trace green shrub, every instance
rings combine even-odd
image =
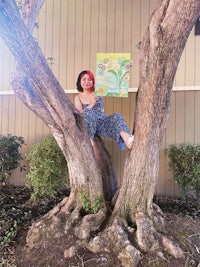
[[[200,196],[200,145],[195,145],[183,143],[178,145],[177,144],[173,144],[169,146],[169,147],[165,149],[165,153],[169,158],[170,162],[169,163],[169,167],[173,174],[173,178],[178,184],[180,188],[183,197],[187,200],[187,198],[195,198],[198,200]],[[190,197],[190,192],[194,193]]]
[[[13,225],[11,225],[9,229],[5,232],[3,236],[0,237],[0,248],[9,244],[12,242],[17,233],[17,222],[15,221],[14,220]]]
[[[100,208],[101,204],[103,203],[103,199],[102,197],[95,199],[95,201],[94,205],[92,205],[89,199],[89,197],[87,193],[85,192],[83,192],[82,197],[82,206],[84,210],[86,213],[87,214],[93,214],[97,213]]]
[[[64,156],[56,141],[52,135],[48,135],[44,140],[34,145],[28,154],[27,159],[30,160],[30,170],[26,177],[27,184],[33,188],[33,192],[31,198],[34,199],[44,196],[49,196],[54,194],[60,189],[66,187],[68,181],[67,178],[67,164]]]
[[[20,161],[23,159],[19,150],[22,146],[24,144],[24,140],[22,137],[18,137],[10,134],[6,135],[8,136],[0,135],[0,184],[2,184],[6,183],[9,176],[11,175],[12,171],[18,167],[20,167],[20,170],[24,170],[26,166],[21,166]]]

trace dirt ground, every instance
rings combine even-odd
[[[96,254],[92,253],[78,245],[75,237],[71,233],[58,239],[49,240],[40,246],[29,251],[26,246],[25,241],[26,234],[31,224],[39,218],[59,202],[61,201],[63,197],[69,194],[68,190],[59,191],[55,196],[38,200],[34,202],[29,201],[31,191],[25,187],[7,186],[0,189],[0,267],[122,267],[120,261],[112,254],[103,252]],[[143,267],[151,266],[168,267],[200,267],[200,209],[193,203],[186,204],[180,199],[169,198],[158,196],[154,200],[161,208],[166,216],[167,224],[167,230],[168,236],[178,243],[185,253],[185,260],[179,260],[168,255],[164,250],[151,254],[144,254],[142,260],[138,266]],[[63,251],[76,245],[76,249],[73,257],[67,260],[65,259]]]

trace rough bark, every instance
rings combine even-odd
[[[63,211],[76,209],[80,210],[82,206],[82,198],[83,194],[87,195],[92,207],[101,198],[101,206],[104,207],[104,198],[111,198],[113,193],[110,180],[112,180],[111,172],[106,171],[110,161],[105,147],[98,145],[102,143],[101,139],[96,138],[94,147],[99,146],[98,153],[92,147],[80,113],[76,109],[67,96],[49,67],[37,43],[31,35],[39,9],[44,1],[40,0],[25,1],[22,11],[22,20],[16,6],[15,1],[10,0],[8,1],[0,1],[0,35],[10,49],[14,56],[17,64],[16,70],[13,75],[12,84],[13,89],[18,97],[47,124],[62,150],[66,158],[68,165],[71,193],[69,200],[62,209],[61,215]],[[59,226],[58,222],[54,227],[56,232]],[[104,170],[104,160],[107,165]],[[101,165],[99,160],[101,154]],[[103,179],[104,185],[102,184]]]
[[[120,208],[122,213],[128,210],[142,211],[150,213],[155,186],[158,175],[159,159],[161,144],[166,127],[170,109],[171,92],[178,63],[188,37],[197,18],[199,13],[199,1],[172,1],[166,0],[164,1],[159,1],[151,18],[150,23],[142,41],[140,53],[140,78],[137,105],[135,117],[135,145],[130,156],[126,162],[126,164],[121,194],[128,196],[125,202],[121,201]],[[176,31],[173,30],[176,24]]]
[[[96,226],[92,223],[89,215],[83,220],[84,236],[88,235],[95,230],[96,232],[101,226],[100,221],[105,220],[105,216],[107,212],[104,201],[112,198],[115,189],[112,183],[114,178],[110,158],[108,153],[100,137],[95,138],[94,147],[92,147],[81,116],[64,92],[59,83],[51,71],[37,43],[32,37],[31,34],[39,9],[43,2],[42,0],[25,1],[21,12],[26,25],[22,22],[14,1],[11,0],[6,2],[0,0],[0,34],[16,59],[17,66],[13,75],[12,84],[13,89],[18,97],[35,113],[47,124],[62,150],[68,163],[71,192],[70,196],[62,201],[59,205],[32,227],[27,238],[29,245],[39,241],[43,238],[55,237],[64,234],[70,226],[74,225],[77,220],[81,218],[83,211],[83,195],[88,196],[84,201],[88,201],[93,209],[98,207],[99,212],[96,216]],[[85,222],[89,216],[88,224]]]
[[[98,198],[103,196],[102,177],[102,171],[96,159],[85,128],[80,114],[76,109],[67,96],[49,67],[37,43],[33,38],[30,33],[33,29],[37,13],[43,1],[31,0],[33,1],[25,1],[22,12],[23,18],[27,26],[25,26],[16,7],[15,1],[0,1],[0,18],[1,22],[0,33],[5,42],[10,49],[14,56],[18,65],[18,71],[13,74],[12,87],[18,97],[47,124],[62,150],[67,160],[68,164],[71,188],[77,195],[77,199],[80,203],[81,193],[86,191],[92,203]],[[107,176],[108,180],[111,178]]]
[[[160,149],[169,114],[171,94],[174,78],[179,61],[189,35],[195,22],[198,17],[200,9],[200,2],[195,0],[175,1],[166,0],[159,1],[153,13],[147,30],[142,40],[140,54],[140,78],[137,105],[135,117],[135,145],[129,157],[126,161],[122,187],[113,214],[113,219],[117,216],[124,218],[128,218],[132,223],[136,225],[136,232],[137,242],[141,251],[148,251],[152,249],[158,249],[161,243],[167,247],[174,247],[169,240],[166,243],[162,240],[166,240],[163,234],[165,227],[165,222],[161,212],[152,202],[158,175]],[[184,256],[179,250],[174,250],[174,255]],[[172,248],[171,253],[173,254]]]
[[[159,0],[151,19],[149,26],[142,41],[140,56],[140,79],[135,124],[135,144],[133,150],[128,153],[125,164],[123,182],[113,211],[105,205],[104,197],[102,203],[99,201],[104,194],[110,201],[115,189],[110,182],[103,186],[107,173],[112,174],[112,169],[109,163],[105,169],[105,164],[109,157],[105,150],[101,150],[102,140],[97,138],[93,149],[91,145],[80,115],[67,97],[48,66],[38,46],[29,33],[33,28],[25,21],[30,31],[23,25],[13,0],[4,1],[0,0],[0,34],[14,55],[18,64],[24,73],[20,77],[16,78],[14,83],[16,92],[27,106],[42,118],[50,128],[62,150],[68,162],[71,186],[71,194],[33,226],[27,237],[27,241],[29,245],[39,244],[44,238],[53,238],[72,231],[86,247],[95,252],[103,250],[114,251],[124,266],[129,267],[137,266],[141,258],[141,252],[160,250],[161,244],[175,257],[184,257],[181,249],[164,235],[165,220],[161,210],[152,202],[158,173],[160,148],[169,113],[171,92],[175,73],[182,52],[189,34],[200,12],[200,1],[194,0]],[[91,207],[93,211],[99,200],[98,211],[94,214],[86,214],[83,208],[82,198],[84,191],[88,194]],[[136,246],[129,240],[135,239]],[[172,31],[176,25],[176,32]]]

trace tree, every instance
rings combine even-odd
[[[110,164],[104,165],[109,157],[101,139],[97,137],[93,149],[91,145],[80,115],[68,98],[52,73],[40,49],[30,34],[43,0],[25,1],[22,13],[25,25],[18,11],[14,0],[0,1],[0,34],[13,54],[19,67],[15,73],[12,84],[14,91],[24,103],[46,122],[62,150],[68,163],[71,189],[70,197],[65,199],[41,219],[38,223],[33,225],[27,237],[27,243],[32,246],[44,238],[61,236],[65,232],[73,229],[77,237],[91,250],[95,252],[105,249],[115,251],[124,266],[136,266],[141,258],[141,252],[158,249],[162,244],[174,257],[183,257],[183,251],[164,235],[164,229],[165,222],[160,208],[153,203],[153,197],[158,173],[160,148],[170,109],[171,92],[178,63],[188,37],[200,11],[200,0],[159,0],[153,13],[148,27],[143,37],[140,52],[140,78],[137,105],[135,117],[135,143],[134,148],[127,156],[124,170],[123,183],[112,212],[110,212],[111,208],[105,200],[110,199],[114,193],[111,185],[112,169]],[[130,223],[136,234],[137,249],[128,238],[128,231]],[[89,206],[89,213],[82,217],[82,210]],[[102,226],[106,221],[107,225],[102,230]],[[109,183],[104,182],[108,179]],[[96,236],[92,237],[95,232]]]

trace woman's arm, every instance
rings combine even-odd
[[[95,96],[91,97],[90,103],[91,104],[87,105],[87,107],[83,109],[83,105],[82,104],[79,96],[75,96],[74,102],[75,100],[75,106],[81,113],[84,112],[85,109],[93,109],[94,106],[96,102],[98,97]]]

